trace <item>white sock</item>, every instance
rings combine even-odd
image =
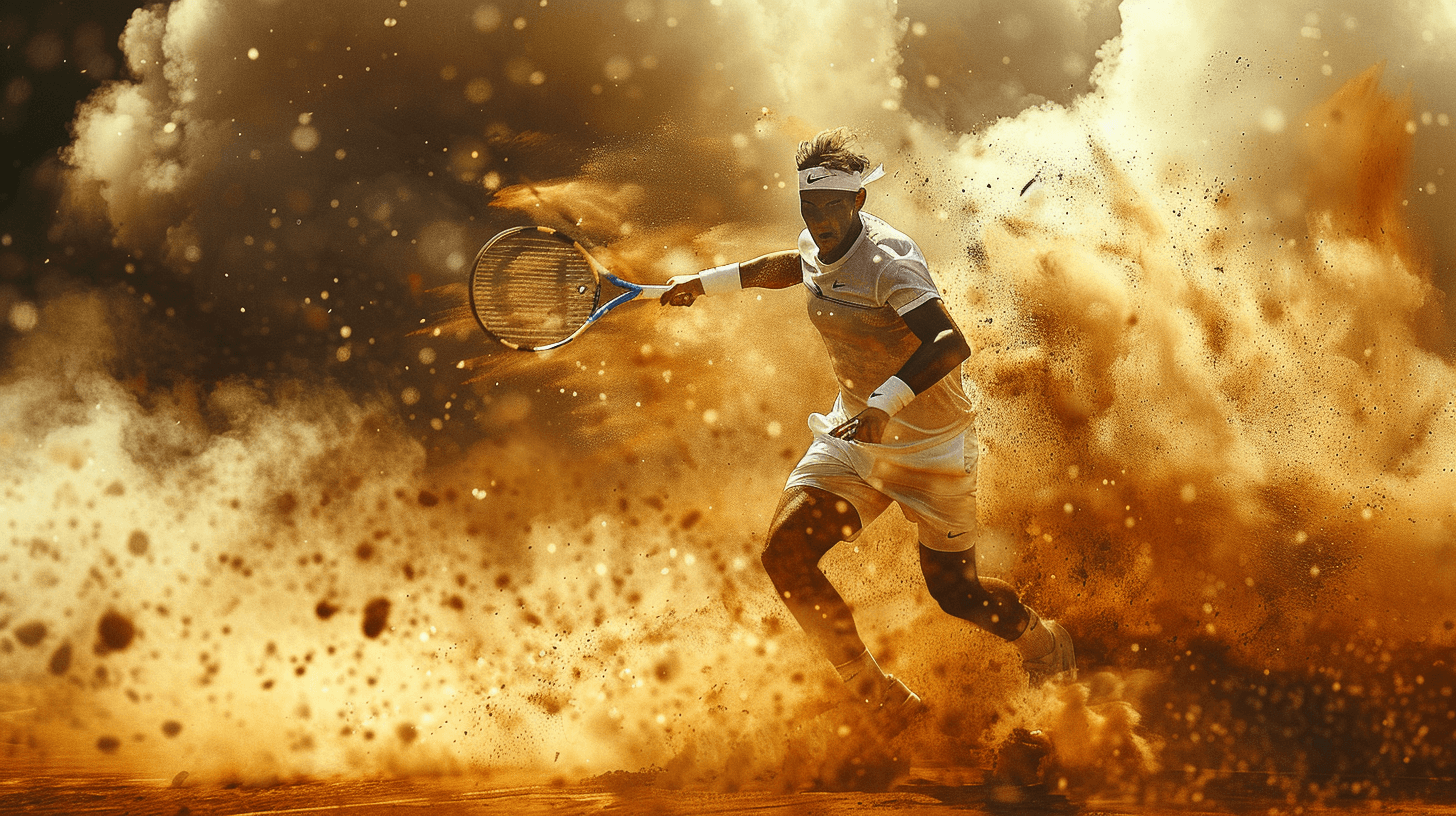
[[[858,689],[882,688],[889,683],[889,678],[878,665],[867,648],[861,654],[847,662],[835,666],[843,682],[847,685],[853,683],[853,687]]]
[[[1035,611],[1028,607],[1029,619],[1027,626],[1023,631],[1012,643],[1020,652],[1024,660],[1033,660],[1043,657],[1051,652],[1055,647],[1055,641],[1051,632],[1045,625]]]

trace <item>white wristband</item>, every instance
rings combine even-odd
[[[871,394],[867,401],[868,407],[880,409],[892,417],[912,401],[916,395],[912,388],[897,376],[891,376]]]
[[[702,284],[705,295],[718,295],[731,293],[742,289],[740,264],[736,262],[731,264],[712,268],[699,273],[699,278]]]

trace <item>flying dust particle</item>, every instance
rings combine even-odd
[[[63,643],[52,655],[48,665],[48,669],[51,674],[58,676],[64,675],[69,669],[72,661],[72,649],[70,643]]]
[[[36,327],[39,321],[39,312],[33,304],[26,302],[22,302],[12,306],[9,313],[9,322],[14,329],[22,333],[31,331]]]
[[[277,497],[275,501],[275,506],[278,513],[285,516],[291,514],[298,507],[298,498],[291,492],[284,492]]]
[[[300,125],[293,130],[289,140],[295,149],[301,152],[309,152],[317,148],[320,142],[320,135],[316,128],[306,125]]]
[[[45,637],[47,633],[47,628],[43,622],[35,621],[17,627],[14,632],[15,637],[23,646],[32,647],[38,645]]]
[[[99,639],[98,648],[99,652],[124,650],[130,645],[135,635],[135,628],[133,622],[126,617],[114,611],[108,611],[100,620],[98,626],[98,633]]]
[[[376,598],[368,603],[364,610],[363,631],[366,637],[373,639],[378,637],[386,627],[391,604],[386,598]]]

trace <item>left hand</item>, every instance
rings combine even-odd
[[[830,431],[830,436],[850,441],[878,444],[882,438],[890,419],[889,413],[877,408],[866,408],[865,410]]]

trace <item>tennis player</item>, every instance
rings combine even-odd
[[[797,148],[798,186],[804,229],[795,248],[673,279],[661,303],[689,307],[698,297],[719,295],[750,287],[777,289],[804,286],[809,319],[822,335],[840,390],[829,414],[809,416],[814,441],[792,472],[771,523],[761,562],[786,605],[805,631],[824,650],[854,695],[893,721],[905,721],[923,706],[920,698],[900,680],[884,672],[859,636],[849,607],[818,566],[824,555],[841,541],[851,541],[893,502],[918,529],[920,563],[930,593],[945,611],[1014,644],[1033,683],[1075,674],[1074,646],[1066,629],[1025,606],[1009,583],[979,576],[976,567],[976,440],[971,409],[958,371],[972,351],[944,304],[921,251],[909,237],[863,209],[867,184],[884,174],[855,149],[853,133],[843,128],[822,132]]]

